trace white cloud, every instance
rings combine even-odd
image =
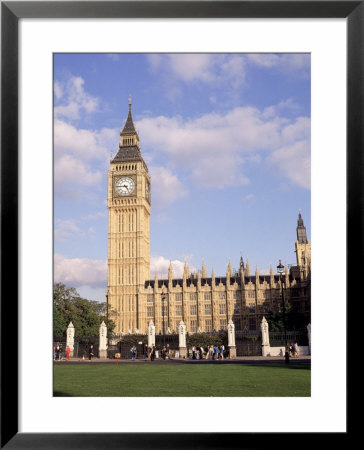
[[[79,118],[81,112],[89,114],[96,111],[99,106],[99,102],[98,98],[92,96],[84,91],[84,81],[82,77],[71,76],[67,81],[63,83],[56,81],[54,85],[55,96],[57,100],[63,99],[61,104],[60,102],[54,109],[54,114],[56,118],[63,117],[74,120]]]
[[[236,87],[240,86],[245,80],[245,62],[244,55],[236,54],[231,55],[215,54],[196,54],[192,53],[186,54],[160,54],[148,55],[147,59],[151,70],[160,74],[162,73],[168,76],[168,82],[177,81],[181,81],[185,83],[197,82],[211,83],[229,82],[231,86]],[[175,95],[177,94],[173,90],[169,89],[167,94],[171,97],[171,92]]]
[[[110,149],[117,147],[118,139],[118,130],[104,128],[99,131],[84,129],[80,129],[62,120],[55,120],[54,125],[54,147],[56,156],[66,153],[71,153],[75,155],[81,156],[83,160],[89,160],[94,158],[101,159],[105,159],[110,153]]]
[[[260,54],[249,54],[246,56],[248,61],[254,64],[262,67],[269,68],[276,67],[283,71],[288,71],[306,69],[310,67],[310,53],[294,54],[278,54],[262,53]]]
[[[91,166],[85,163],[82,159],[66,154],[56,160],[54,166],[54,182],[57,191],[60,186],[59,185],[66,183],[89,186],[101,183],[104,175],[101,171],[94,171]]]
[[[113,61],[119,61],[120,59],[120,55],[115,53],[110,53],[112,54],[107,54],[106,56]]]
[[[310,154],[310,119],[306,117],[301,117],[291,120],[277,114],[273,115],[252,107],[238,107],[225,114],[208,114],[195,119],[184,120],[180,117],[165,117],[145,118],[137,122],[148,151],[154,159],[154,149],[158,149],[157,157],[163,151],[167,164],[190,173],[195,183],[205,187],[214,186],[221,188],[228,186],[247,184],[249,180],[244,171],[244,162],[258,154],[268,156],[281,148],[286,148],[289,155],[286,162],[290,159],[290,164],[284,164],[283,169],[286,176],[301,186],[309,186],[309,175],[306,169],[306,161]],[[289,172],[293,166],[302,173],[299,178],[295,177]],[[301,141],[306,144],[301,147],[301,151],[293,151],[295,144]],[[278,155],[270,161],[278,161]],[[303,183],[305,175],[308,181]]]
[[[168,168],[156,166],[152,166],[149,168],[153,182],[152,189],[152,196],[153,208],[162,209],[179,199],[183,198],[187,195],[188,191],[175,174],[172,173]]]
[[[269,161],[281,170],[293,183],[305,188],[310,189],[310,185],[311,181],[310,176],[311,169],[310,160],[310,143],[309,140],[300,141],[287,146],[281,147],[270,155]]]
[[[74,234],[79,233],[80,230],[78,226],[75,221],[76,220],[71,219],[67,220],[57,219],[55,223],[54,238],[59,241],[63,241],[67,238],[74,235]]]
[[[171,261],[162,256],[152,256],[150,260],[150,268],[151,274],[154,278],[154,274],[157,273],[159,279],[168,278],[168,270],[171,262],[173,271],[174,278],[182,278],[183,274],[184,266],[185,262],[177,259]],[[197,271],[194,267],[189,265],[190,272]]]
[[[65,284],[76,288],[79,286],[102,287],[106,287],[107,281],[107,261],[105,260],[82,258],[67,258],[60,254],[54,254],[54,282],[61,282]]]

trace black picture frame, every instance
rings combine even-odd
[[[347,20],[347,252],[346,268],[347,280],[347,313],[349,314],[348,299],[352,297],[356,280],[361,280],[362,264],[363,197],[364,90],[364,1],[322,1],[158,1],[74,1],[70,2],[56,1],[1,1],[1,236],[1,448],[18,449],[79,449],[194,448],[222,449],[227,448],[261,448],[267,445],[273,445],[302,447],[309,445],[313,437],[310,433],[300,434],[299,438],[279,433],[215,433],[213,428],[202,433],[151,433],[107,433],[107,437],[102,433],[18,433],[18,386],[17,337],[19,330],[16,321],[18,314],[18,250],[18,88],[18,21],[23,18],[248,18],[343,18]],[[340,445],[347,444],[350,428],[348,407],[347,432],[334,434],[335,442]],[[322,438],[327,444],[327,434],[315,433],[314,438],[316,443]],[[11,332],[12,346],[4,345],[5,338]],[[294,419],[293,414],[287,414],[287,423]],[[338,261],[339,270],[343,270],[344,261]]]

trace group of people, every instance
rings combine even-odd
[[[56,360],[62,360],[63,358],[63,348],[62,344],[58,344],[53,346],[53,359]],[[69,360],[71,351],[69,347],[67,345],[66,350],[66,359]]]
[[[219,346],[217,345],[212,345],[204,347],[200,345],[201,346],[192,346],[192,359],[204,359],[221,360],[225,359],[227,355],[226,354],[225,347],[223,344]]]
[[[289,350],[290,356],[294,357],[298,357],[299,356],[298,343],[296,342],[292,343],[290,343],[289,348]]]
[[[228,355],[224,345],[217,346],[219,345],[212,345],[204,347],[201,345],[197,346],[193,345],[191,349],[193,353],[189,354],[192,359],[202,359],[221,360],[225,359]],[[156,357],[156,349],[154,345],[150,346],[146,345],[144,346],[143,359],[154,361]],[[169,344],[162,347],[160,351],[160,357],[164,360],[169,359],[171,355]],[[134,344],[130,349],[131,359],[136,361],[137,357],[137,349]]]

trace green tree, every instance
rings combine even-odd
[[[75,328],[75,337],[87,337],[98,336],[101,322],[104,320],[108,330],[108,335],[111,335],[115,326],[114,321],[107,317],[107,312],[106,303],[102,303],[85,299],[79,295],[75,288],[69,287],[62,283],[57,283],[54,285],[53,300],[53,332],[55,337],[65,336],[68,324],[72,321]]]

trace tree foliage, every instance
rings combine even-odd
[[[219,346],[223,344],[226,346],[227,344],[227,334],[228,333],[224,332],[215,333],[209,334],[202,333],[190,334],[187,335],[186,343],[188,347],[195,346],[202,346],[204,349],[208,344],[208,346],[213,345],[217,345]]]
[[[68,287],[62,283],[57,283],[54,285],[53,298],[53,333],[56,338],[65,337],[68,325],[71,321],[75,328],[75,337],[85,337],[98,336],[100,324],[104,321],[108,330],[108,335],[112,335],[115,325],[111,319],[107,317],[106,304],[88,300],[81,297],[74,287]]]
[[[286,330],[299,330],[305,326],[305,318],[301,313],[294,310],[289,302],[285,302],[285,309],[282,305],[277,313],[272,312],[265,316],[269,326],[269,330],[274,332],[277,331],[283,331],[286,325]]]

